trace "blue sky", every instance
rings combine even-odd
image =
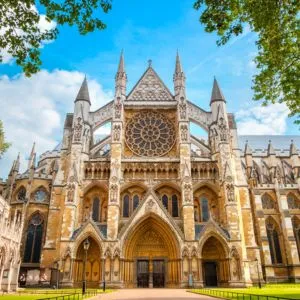
[[[192,8],[193,0],[149,1],[128,0],[128,1],[115,0],[111,11],[107,15],[101,14],[108,27],[105,31],[95,32],[86,36],[80,36],[75,28],[65,27],[59,28],[60,34],[57,40],[42,47],[43,71],[29,79],[24,78],[20,73],[20,69],[10,60],[0,66],[0,103],[1,107],[0,118],[4,122],[7,140],[12,142],[12,147],[0,162],[0,177],[6,177],[10,164],[20,150],[24,165],[33,141],[36,141],[39,154],[55,145],[61,139],[64,117],[67,112],[72,112],[74,99],[77,93],[84,75],[88,77],[94,109],[113,98],[114,78],[121,49],[124,49],[129,92],[146,68],[148,59],[152,59],[154,68],[169,88],[173,91],[172,79],[175,62],[175,56],[178,48],[186,76],[187,98],[208,111],[213,78],[215,74],[227,100],[228,111],[236,114],[240,134],[299,134],[298,127],[293,124],[293,120],[287,118],[288,111],[283,104],[261,109],[259,102],[252,102],[251,81],[252,75],[256,72],[253,58],[257,50],[255,44],[256,37],[247,27],[243,35],[232,39],[226,46],[220,47],[216,46],[217,35],[204,33],[204,28],[198,21],[200,13]]]

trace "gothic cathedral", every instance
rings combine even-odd
[[[3,197],[10,203],[13,215],[22,214],[25,220],[20,252],[21,260],[19,285],[52,284],[58,280],[61,286],[81,286],[83,277],[84,261],[86,255],[85,273],[88,287],[100,287],[104,281],[109,287],[158,287],[249,286],[258,282],[300,281],[300,159],[295,140],[279,148],[269,141],[264,149],[254,149],[250,139],[241,146],[241,138],[237,133],[234,115],[227,112],[225,98],[215,78],[208,112],[187,100],[185,88],[185,75],[177,54],[174,76],[174,92],[170,91],[160,78],[150,63],[143,75],[130,92],[126,91],[127,77],[122,53],[115,79],[115,95],[113,100],[94,112],[90,110],[91,102],[86,78],[83,82],[74,103],[74,112],[66,115],[62,141],[55,149],[42,154],[36,164],[36,152],[33,146],[26,173],[20,173],[18,158],[14,163],[7,181],[0,183]],[[196,124],[209,134],[206,140],[191,134],[191,123]],[[111,124],[111,134],[104,137],[95,135],[96,130],[106,124]],[[83,246],[88,242],[88,250]]]

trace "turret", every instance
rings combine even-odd
[[[125,71],[125,67],[124,60],[123,50],[122,50],[119,63],[118,70],[115,77],[115,89],[116,97],[121,97],[121,96],[125,97],[126,95],[126,90],[127,76]]]
[[[245,146],[244,154],[245,158],[246,165],[247,169],[247,175],[250,176],[251,174],[250,175],[253,165],[253,163],[252,150],[249,144],[248,145],[248,141],[247,139]]]
[[[177,51],[176,60],[175,71],[173,76],[174,88],[175,96],[184,97],[185,99],[185,76],[181,65],[180,58],[178,53]]]
[[[28,162],[28,170],[33,169],[35,169],[36,159],[35,144],[35,143],[34,141],[30,156]]]
[[[219,117],[220,117],[220,113],[222,113],[224,118],[226,119],[226,123],[228,123],[227,116],[226,105],[226,101],[224,96],[222,92],[216,79],[215,77],[214,79],[211,97],[210,104],[212,115],[212,119],[215,120]]]
[[[87,81],[86,77],[85,77],[80,88],[80,89],[74,102],[75,103],[75,107],[74,112],[75,119],[79,118],[77,117],[83,118],[84,121],[87,121],[89,117],[90,108],[91,104],[88,87]]]

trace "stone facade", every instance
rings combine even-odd
[[[104,280],[108,286],[121,287],[184,287],[192,284],[199,287],[212,285],[227,286],[248,286],[259,281],[298,281],[300,277],[299,257],[300,253],[300,158],[295,143],[291,143],[289,151],[283,151],[286,144],[275,150],[270,142],[266,150],[251,150],[249,141],[241,151],[233,114],[227,113],[225,99],[215,79],[213,86],[209,112],[205,111],[187,99],[185,89],[185,75],[177,54],[174,76],[174,94],[169,91],[150,64],[130,93],[126,92],[127,77],[122,54],[115,80],[115,95],[112,101],[95,111],[90,111],[91,104],[86,78],[75,100],[73,113],[66,115],[62,142],[56,149],[42,154],[37,164],[34,146],[31,153],[27,171],[21,175],[14,167],[3,187],[3,194],[12,207],[11,215],[22,209],[25,218],[21,254],[20,285],[59,283],[63,286],[78,286],[82,283],[85,253],[83,243],[88,239],[90,247],[87,251],[86,274],[88,286],[99,286]],[[190,133],[191,123],[198,125],[209,133],[206,141]],[[107,123],[111,123],[111,134],[100,138],[96,135],[97,129]]]
[[[23,225],[22,212],[21,210],[16,210],[12,213],[10,206],[4,199],[1,194],[2,190],[0,188],[0,290],[7,291],[12,291],[17,289],[18,285],[19,268],[21,263],[20,250],[20,245]]]

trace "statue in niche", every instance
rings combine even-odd
[[[220,138],[221,141],[227,141],[228,139],[228,132],[227,127],[225,121],[223,117],[222,116],[219,120],[219,124]]]
[[[234,188],[233,184],[227,184],[226,189],[227,196],[227,200],[230,202],[233,202],[235,200],[234,193]]]
[[[117,202],[118,186],[116,184],[112,184],[114,185],[111,185],[110,190],[110,201],[113,202]]]
[[[179,108],[180,118],[182,119],[186,119],[186,104],[183,97],[181,97],[180,100]]]
[[[120,119],[121,117],[122,105],[120,97],[118,97],[116,102],[115,105],[115,117],[116,119]]]
[[[81,140],[82,130],[82,126],[83,128],[82,124],[81,119],[82,118],[78,117],[74,126],[74,141],[77,142]]]
[[[182,125],[181,128],[181,137],[182,141],[187,141],[188,139],[188,129],[187,125]]]
[[[115,141],[119,141],[120,140],[121,126],[119,125],[115,125],[114,128],[114,134],[113,136]]]

